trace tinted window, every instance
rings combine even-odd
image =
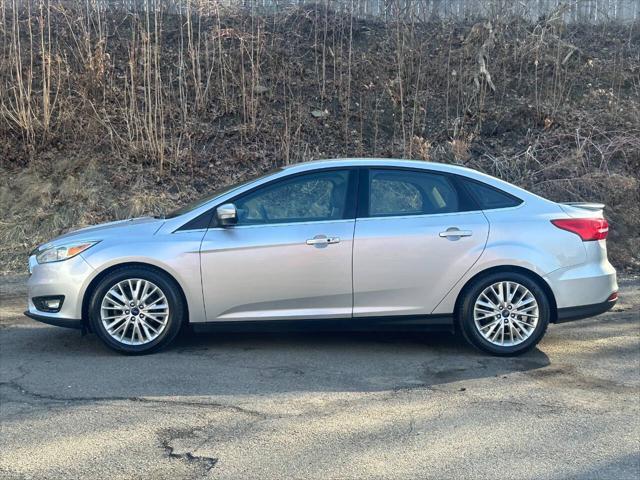
[[[498,189],[482,183],[464,179],[464,183],[479,205],[483,210],[490,209],[503,208],[516,206],[523,202],[522,200]]]
[[[447,213],[468,210],[461,205],[461,200],[454,186],[446,176],[432,173],[400,170],[379,170],[371,169],[369,177],[369,216],[378,216],[429,214]]]
[[[298,176],[269,185],[252,192],[236,200],[235,203],[238,210],[238,225],[247,225],[314,221],[320,221],[344,218],[349,181],[349,171],[335,171],[319,172]]]
[[[262,175],[256,176],[242,182],[226,186],[219,189],[202,198],[197,199],[190,203],[165,215],[161,218],[171,219],[189,212],[198,208],[219,196],[225,194],[259,179],[273,174],[282,169],[276,169]],[[199,226],[198,228],[206,228],[206,226],[204,227]]]

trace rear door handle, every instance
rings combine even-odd
[[[305,240],[307,245],[316,245],[321,246],[331,244],[340,243],[340,237],[329,237],[322,235],[318,235],[313,238]]]
[[[472,235],[472,231],[468,230],[460,230],[454,227],[450,228],[445,231],[439,233],[439,236],[444,238],[449,237],[465,237],[470,236]]]

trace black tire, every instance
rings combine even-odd
[[[169,345],[174,339],[182,327],[185,316],[185,305],[178,286],[170,277],[151,268],[131,266],[116,269],[105,276],[93,291],[89,305],[89,321],[93,332],[95,332],[105,345],[118,352],[133,355],[153,353]],[[100,313],[102,300],[109,290],[119,282],[128,279],[141,279],[151,282],[160,289],[166,298],[169,306],[169,313],[167,322],[164,328],[156,338],[146,343],[139,345],[131,345],[119,342],[110,335],[102,322]]]
[[[498,272],[481,277],[474,281],[464,290],[458,314],[458,322],[461,332],[468,343],[481,350],[497,356],[513,356],[522,354],[534,348],[544,335],[550,319],[551,311],[550,302],[547,295],[539,283],[528,276],[517,272]],[[503,346],[492,343],[483,337],[476,326],[473,313],[476,300],[484,289],[491,285],[502,281],[517,282],[530,291],[538,304],[538,323],[529,337],[521,343],[513,346]]]

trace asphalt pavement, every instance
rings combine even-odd
[[[451,334],[346,333],[272,334],[183,334],[173,348],[151,356],[123,357],[105,348],[93,334],[83,337],[76,331],[42,325],[22,316],[25,300],[24,277],[0,277],[0,478],[126,478],[159,479],[206,478],[233,479],[457,479],[461,478],[514,479],[640,479],[640,281],[636,278],[621,279],[621,299],[615,310],[591,319],[551,326],[538,349],[518,358],[496,358],[479,353]]]

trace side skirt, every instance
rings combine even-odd
[[[452,315],[426,315],[424,316],[400,316],[366,317],[308,320],[297,319],[252,321],[218,321],[193,323],[189,325],[194,332],[217,332],[221,331],[234,332],[294,332],[317,331],[399,331],[441,331],[454,332],[454,323]]]

